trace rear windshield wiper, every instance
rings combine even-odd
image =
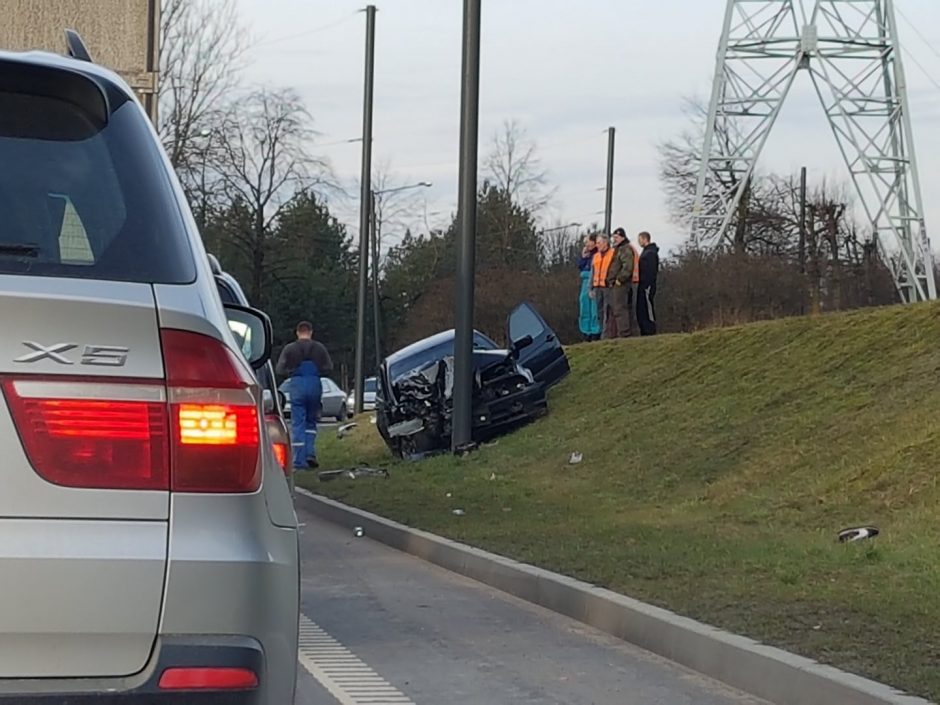
[[[41,252],[41,248],[37,245],[28,243],[0,243],[0,256],[9,256],[35,258],[39,256]]]

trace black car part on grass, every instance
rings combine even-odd
[[[490,339],[478,332],[474,336],[473,439],[480,442],[544,414],[547,408],[546,389],[564,377],[569,371],[568,361],[555,335],[531,305],[524,303],[514,310],[507,323],[508,349],[501,349]],[[388,446],[399,456],[415,459],[447,450],[450,444],[453,406],[454,365],[453,358],[453,331],[448,331],[418,342],[388,357],[381,366],[379,395],[377,401],[377,426]]]

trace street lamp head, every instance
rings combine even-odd
[[[430,187],[434,184],[422,181],[417,183],[399,187],[373,191],[373,195],[376,196],[399,192],[412,189],[426,187]]]

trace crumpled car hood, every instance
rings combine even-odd
[[[400,376],[392,385],[392,391],[398,416],[408,420],[390,427],[388,431],[390,436],[408,435],[427,427],[428,420],[449,422],[453,401],[454,369],[454,357],[448,356]],[[505,350],[474,350],[475,371],[474,397],[486,399],[507,392],[502,389],[508,385],[528,384],[511,353]]]
[[[511,353],[507,350],[482,350],[478,349],[474,351],[474,367],[479,372],[486,370],[495,365],[511,360]],[[442,361],[449,360],[452,366],[453,360],[453,356],[448,356],[442,360],[431,363],[422,368],[405,372],[392,380],[393,387],[398,385],[402,381],[421,374],[428,374],[427,370],[432,369]]]

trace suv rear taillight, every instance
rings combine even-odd
[[[66,487],[137,490],[166,490],[169,486],[169,444],[165,389],[152,382],[114,383],[62,378],[3,379],[2,386],[28,459],[38,474],[49,482]]]
[[[39,476],[56,485],[86,489],[155,490],[202,493],[250,493],[259,489],[261,481],[259,414],[254,389],[256,382],[251,370],[226,345],[211,337],[180,330],[167,329],[160,331],[167,380],[130,380],[114,378],[34,377],[0,378],[0,383],[28,460]]]
[[[261,481],[259,420],[257,405],[252,389],[256,383],[252,373],[233,351],[216,339],[187,331],[164,329],[161,334],[168,392],[171,434],[171,490],[183,492],[223,493],[243,493],[257,490]]]

